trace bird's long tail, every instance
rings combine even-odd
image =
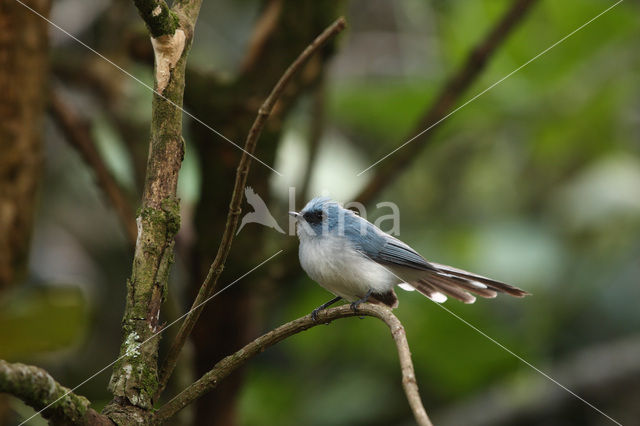
[[[517,297],[523,297],[529,294],[525,291],[513,286],[482,276],[463,270],[445,265],[429,262],[435,269],[426,272],[419,280],[408,283],[421,293],[433,300],[440,303],[444,302],[448,295],[465,303],[474,303],[476,299],[475,295],[486,298],[493,298],[497,296],[497,293],[505,293]]]

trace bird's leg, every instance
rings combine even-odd
[[[320,311],[325,309],[335,303],[342,299],[342,297],[338,296],[323,304],[312,311],[311,316],[314,322],[317,321],[317,316]]]
[[[366,302],[371,295],[373,290],[371,289],[369,289],[364,297],[356,301],[352,302],[350,306],[353,311],[356,312],[359,305]]]

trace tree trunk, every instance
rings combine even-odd
[[[2,1],[0,6],[0,91],[2,98],[0,102],[0,291],[21,279],[26,267],[37,189],[42,162],[42,151],[40,138],[42,118],[46,102],[46,82],[48,67],[48,23],[20,3],[13,1]],[[49,14],[50,0],[25,0],[26,4],[44,16]]]

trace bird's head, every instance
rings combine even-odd
[[[341,207],[337,202],[325,197],[318,197],[309,201],[300,212],[292,211],[288,213],[296,219],[297,227],[297,233],[300,238],[316,238],[332,232],[339,227],[340,222],[349,211]]]

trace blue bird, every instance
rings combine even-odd
[[[473,294],[487,298],[495,298],[498,292],[523,297],[530,294],[516,287],[460,269],[428,261],[406,244],[381,230],[374,225],[329,198],[313,198],[300,212],[289,212],[296,220],[299,242],[299,258],[301,266],[310,277],[337,297],[313,310],[312,317],[316,321],[318,312],[342,299],[351,302],[351,307],[355,312],[359,304],[369,301],[394,308],[399,305],[394,289],[396,285],[408,291],[417,290],[435,302],[443,303],[449,296],[467,303],[473,303],[476,299]]]

